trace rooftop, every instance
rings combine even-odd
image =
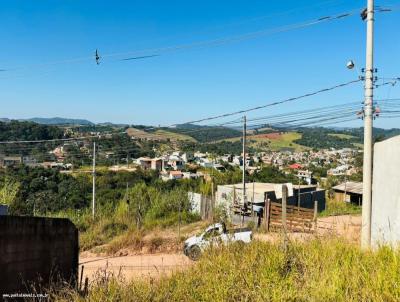
[[[170,175],[182,175],[182,172],[180,171],[170,171]]]
[[[350,181],[343,183],[338,185],[332,188],[336,191],[341,191],[356,194],[362,194],[363,192],[363,183],[361,182],[348,182]]]

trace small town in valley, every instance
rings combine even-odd
[[[150,3],[116,1],[62,2],[4,2],[2,11],[4,48],[0,56],[0,92],[3,102],[0,120],[0,298],[4,301],[372,301],[400,301],[400,168],[400,62],[396,60],[400,47],[396,42],[400,3],[374,0],[326,1],[213,2],[185,3],[154,1]]]

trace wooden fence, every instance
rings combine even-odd
[[[299,206],[287,205],[287,189],[285,185],[282,190],[283,194],[282,199],[282,203],[272,202],[268,199],[266,200],[265,207],[265,222],[267,230],[285,230],[291,232],[313,232],[316,227],[316,219],[318,203],[314,200],[314,209],[305,208]]]
[[[269,222],[268,229],[282,229],[286,225],[286,229],[291,232],[312,232],[314,223],[314,210],[295,206],[286,205],[286,222],[283,221],[282,216],[283,209],[282,204],[273,202],[270,203]]]

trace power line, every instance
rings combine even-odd
[[[241,41],[254,39],[260,37],[293,30],[307,27],[315,25],[320,23],[332,21],[358,14],[360,9],[349,11],[334,15],[324,16],[300,23],[286,25],[274,28],[269,28],[243,34],[227,37],[210,40],[178,45],[168,47],[148,49],[145,49],[138,51],[123,53],[117,53],[105,55],[103,57],[125,56],[134,55],[138,55],[142,53],[156,53],[158,54],[183,50],[197,48],[202,48],[222,45],[232,43],[241,42]]]
[[[198,48],[204,48],[211,47],[255,39],[259,37],[285,32],[308,27],[321,23],[334,21],[352,16],[358,14],[361,8],[360,8],[338,14],[323,16],[304,22],[286,25],[274,28],[269,28],[243,34],[191,43],[159,48],[151,48],[139,50],[120,53],[112,53],[101,55],[101,59],[114,57],[135,56],[131,57],[119,59],[119,61],[123,61],[141,59],[156,57],[166,53]],[[93,60],[94,56],[84,56],[86,57],[75,58],[45,63],[13,68],[2,68],[2,72],[33,68],[51,66],[55,65],[76,63],[84,61]]]
[[[310,93],[304,94],[299,96],[286,99],[269,103],[265,105],[255,107],[242,110],[224,114],[217,115],[201,119],[189,121],[183,124],[189,124],[198,123],[206,121],[218,119],[249,112],[265,108],[278,105],[289,102],[291,102],[308,97],[316,95],[321,93],[330,91],[339,88],[347,86],[362,81],[359,79],[354,80],[340,84],[335,85],[331,87],[318,90]],[[174,124],[169,127],[177,126],[180,124]]]

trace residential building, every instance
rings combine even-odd
[[[148,157],[141,157],[137,159],[136,160],[136,164],[140,166],[142,169],[146,170],[151,169],[152,163],[152,159]]]
[[[165,181],[172,180],[176,180],[181,179],[185,176],[184,175],[181,171],[164,171],[160,173],[160,178]]]
[[[0,166],[5,167],[17,166],[23,163],[22,156],[8,156],[0,155]]]
[[[357,182],[347,181],[332,188],[334,192],[334,197],[336,201],[340,201],[352,203],[358,205],[362,205],[363,183],[361,182]]]
[[[297,176],[299,179],[304,181],[309,185],[311,185],[313,181],[312,174],[312,172],[307,170],[299,170]]]
[[[267,198],[274,202],[281,202],[282,194],[282,183],[278,184],[274,183],[262,183],[256,182],[254,183],[246,183],[246,198],[247,202],[251,202],[254,211],[259,212],[264,209],[265,201]],[[299,196],[300,194],[300,207],[314,208],[314,200],[318,200],[318,211],[321,211],[325,209],[325,190],[319,189],[314,185],[294,185],[290,183],[287,184],[288,190],[288,199],[287,201],[288,205],[298,205]],[[235,206],[243,204],[243,186],[242,182],[237,184],[229,185],[220,185],[217,187],[216,198],[216,204],[224,207],[230,212]]]
[[[168,160],[168,166],[172,168],[174,170],[180,170],[184,168],[185,164],[183,160],[179,157],[175,155],[171,156],[170,156]]]
[[[164,160],[161,158],[155,158],[151,159],[151,167],[149,167],[153,170],[159,171],[163,170],[164,166]]]

